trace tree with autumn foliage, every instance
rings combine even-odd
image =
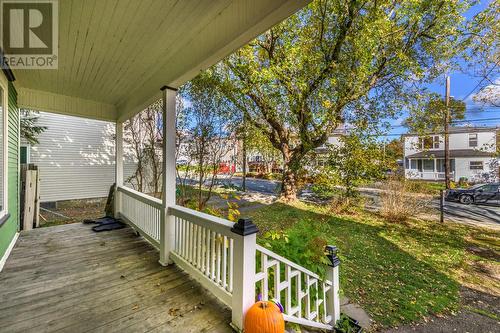
[[[449,68],[450,61],[459,55],[466,46],[461,38],[461,28],[465,29],[463,13],[470,7],[471,2],[450,0],[396,1],[316,0],[302,10],[263,34],[208,71],[226,97],[245,114],[249,122],[266,136],[274,147],[280,151],[284,162],[282,196],[286,200],[296,200],[298,173],[307,154],[324,143],[330,134],[342,123],[363,126],[400,112],[409,101],[421,92],[420,83],[432,81]]]

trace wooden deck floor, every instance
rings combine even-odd
[[[37,229],[22,233],[0,276],[0,332],[193,332],[232,332],[229,326],[230,312],[176,266],[163,267],[158,264],[158,252],[129,228],[107,232],[95,233],[90,230],[91,225],[71,224],[61,226]]]

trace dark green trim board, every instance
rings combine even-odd
[[[17,93],[12,82],[9,80],[8,89],[8,169],[7,167],[8,177],[7,200],[8,207],[7,212],[10,216],[7,217],[0,228],[0,260],[3,258],[5,253],[19,229],[19,112],[17,104]]]
[[[15,81],[15,77],[13,73],[8,64],[3,62],[4,56],[4,52],[2,48],[0,46],[0,61],[2,69],[3,72],[8,81],[12,82]]]

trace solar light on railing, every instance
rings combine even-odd
[[[325,253],[327,257],[330,261],[331,262],[330,266],[335,267],[339,265],[340,264],[340,260],[337,255],[338,248],[335,246],[331,245],[327,245],[326,247],[325,245]]]

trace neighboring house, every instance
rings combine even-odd
[[[347,134],[347,129],[345,125],[341,124],[328,136],[327,140],[324,144],[317,148],[316,147],[316,152],[319,154],[326,153],[329,151],[329,147],[336,147],[341,145],[342,144],[341,139],[341,137]]]
[[[330,150],[339,147],[343,144],[341,140],[341,137],[347,134],[347,129],[345,125],[341,124],[328,136],[327,140],[324,144],[319,147],[315,149],[315,154],[316,152],[315,158],[309,170],[315,170],[316,167],[321,167],[326,165],[328,160],[328,154]]]
[[[498,158],[496,157],[498,128],[484,127],[455,127],[450,129],[449,141],[450,145],[450,155],[451,179],[455,181],[463,179],[473,182],[493,181],[498,178]],[[429,134],[421,137],[416,134],[406,134],[404,138],[405,176],[408,179],[437,180],[443,180],[445,176],[444,149],[444,134]]]
[[[115,146],[114,142],[115,128],[114,124],[110,122],[65,115],[44,112],[40,112],[40,116],[36,125],[45,126],[46,130],[38,136],[39,143],[35,145],[28,144],[25,140],[21,140],[20,155],[20,163],[32,163],[38,166],[40,174],[40,202],[52,202],[64,200],[81,199],[104,197],[108,195],[109,187],[115,182]],[[128,179],[134,172],[137,165],[130,157],[126,157],[124,165],[124,180]]]
[[[204,148],[205,150],[204,156],[206,166],[218,161],[219,167],[218,172],[223,174],[232,173],[238,170],[239,172],[239,157],[241,144],[233,134],[229,137],[212,139],[206,143]],[[195,142],[195,138],[188,132],[178,133],[177,139],[176,156],[177,165],[189,165],[194,166],[198,164],[199,158],[197,155],[197,151],[199,148]]]

